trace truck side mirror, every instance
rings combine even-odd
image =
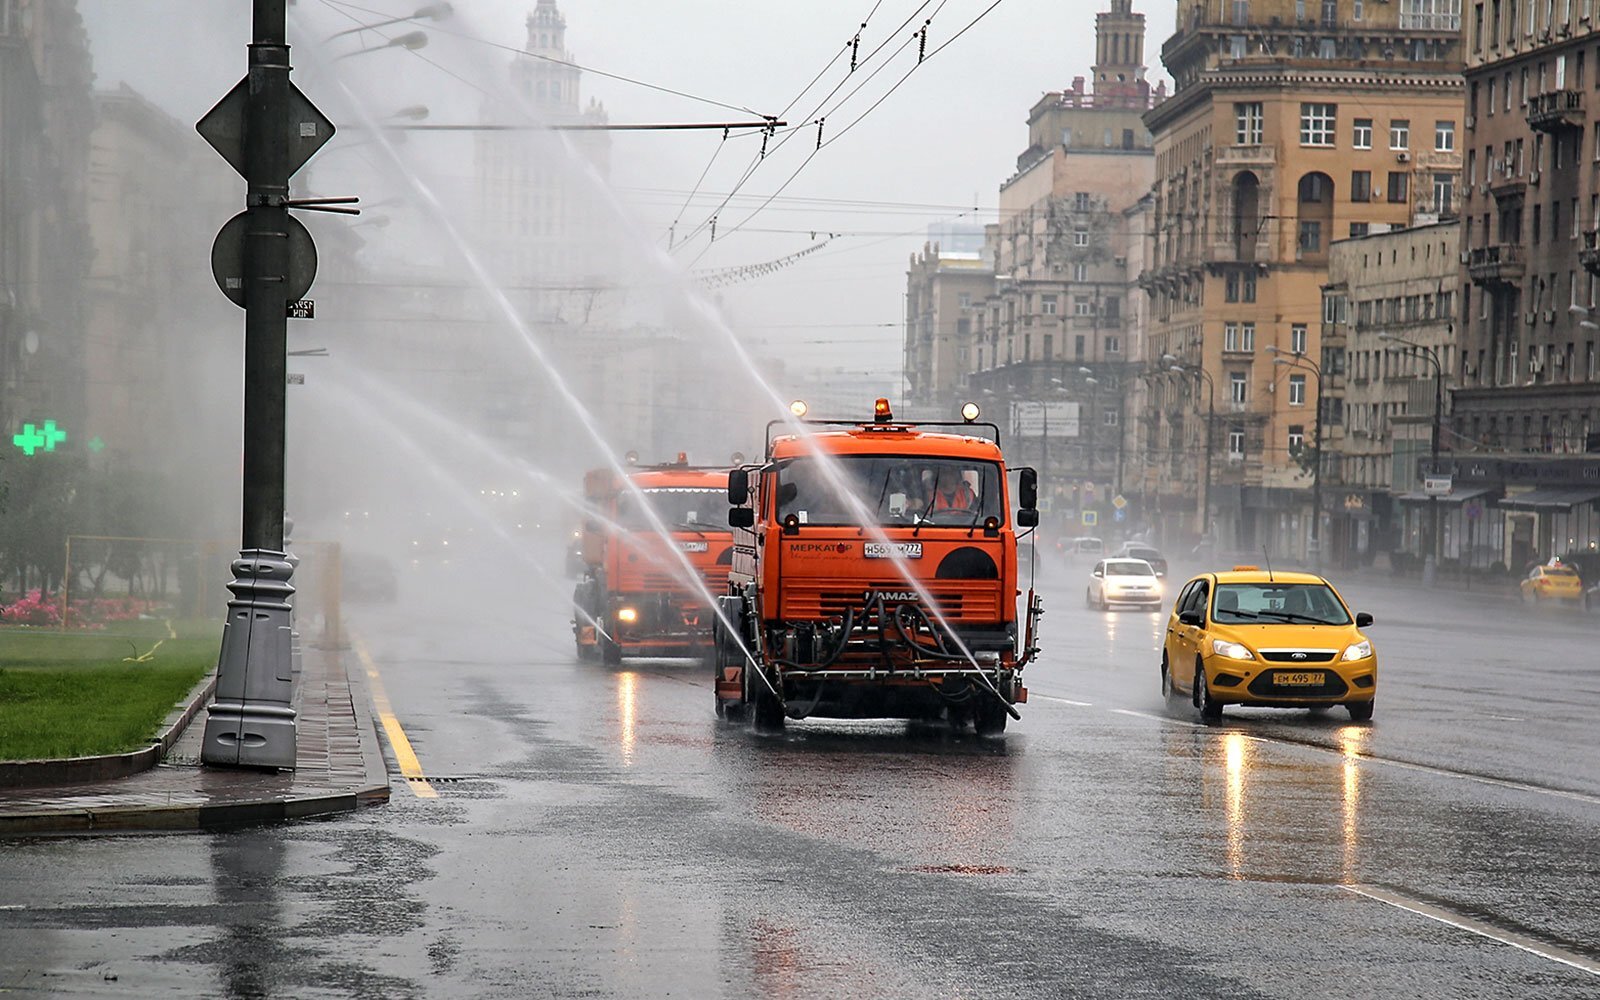
[[[600,524],[596,519],[592,518],[584,519],[583,526],[583,531],[590,533],[596,533],[600,531]]]
[[[728,483],[728,500],[731,505],[740,506],[747,503],[749,496],[749,476],[747,470],[740,468],[729,471]]]
[[[1015,519],[1017,526],[1025,528],[1032,528],[1037,526],[1039,522],[1039,512],[1035,509],[1031,509],[1025,508],[1018,511]]]
[[[752,528],[756,517],[753,508],[747,507],[731,507],[728,514],[728,522],[731,527],[742,528]]]
[[[1018,492],[1019,508],[1030,511],[1037,509],[1038,503],[1037,474],[1035,470],[1031,468],[1020,469]]]

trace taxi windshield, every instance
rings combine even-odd
[[[1347,610],[1329,586],[1321,583],[1311,584],[1263,583],[1221,583],[1217,586],[1213,603],[1213,621],[1224,624],[1277,623],[1348,625],[1351,621]]]
[[[818,459],[807,457],[783,461],[777,466],[777,519],[782,522],[792,515],[802,525],[858,525],[864,509],[867,518],[888,526],[937,525],[964,527],[980,525],[989,517],[1004,521],[1000,469],[995,462],[934,457],[845,455],[833,458],[844,482],[836,483]]]
[[[725,513],[727,505],[726,491],[693,487],[661,487],[642,489],[639,494],[625,492],[618,498],[616,520],[625,531],[655,531],[655,526],[645,508],[646,504],[669,529],[729,532]]]

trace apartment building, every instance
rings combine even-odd
[[[1490,489],[1508,520],[1500,556],[1516,570],[1531,559],[1600,547],[1600,312],[1596,312],[1596,284],[1600,271],[1600,187],[1594,170],[1600,159],[1600,19],[1592,0],[1474,0],[1466,28],[1465,196],[1460,265],[1463,308],[1453,419],[1460,454],[1439,472],[1453,474],[1459,487]]]
[[[1212,534],[1222,546],[1306,556],[1315,531],[1309,513],[1314,478],[1302,461],[1302,445],[1319,406],[1322,286],[1333,240],[1450,218],[1459,210],[1463,104],[1459,0],[1229,0],[1181,0],[1177,32],[1163,45],[1162,60],[1175,81],[1174,95],[1144,116],[1155,142],[1153,244],[1142,282],[1151,298],[1150,356],[1172,358],[1197,376],[1151,387],[1174,491],[1195,503],[1195,529]],[[1215,451],[1210,497],[1203,499],[1206,440]]]

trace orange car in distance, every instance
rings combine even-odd
[[[622,479],[609,469],[593,470],[585,476],[585,498],[591,512],[585,522],[581,550],[585,566],[573,596],[576,651],[581,659],[618,663],[625,656],[709,656],[713,614],[710,599],[725,592],[732,545],[731,532],[725,521],[728,469],[690,466],[683,452],[674,463],[637,468]]]

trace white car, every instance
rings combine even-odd
[[[1094,564],[1086,591],[1086,605],[1091,608],[1108,609],[1115,605],[1138,606],[1154,610],[1160,610],[1164,595],[1161,581],[1150,563],[1142,559],[1126,558],[1108,558]]]

